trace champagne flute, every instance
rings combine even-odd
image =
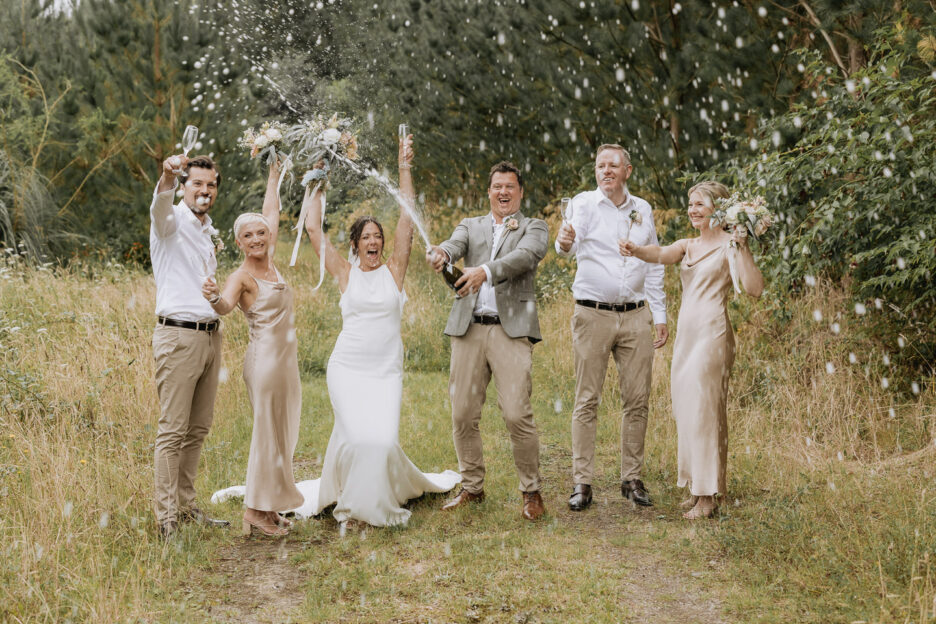
[[[193,125],[188,125],[183,134],[182,143],[183,153],[187,159],[188,154],[195,146],[198,140],[199,135],[199,131],[197,127]],[[181,169],[173,170],[177,175],[182,173]]]
[[[401,145],[403,145],[405,151],[405,144],[408,134],[409,134],[408,125],[404,123],[398,125],[398,134]],[[406,154],[404,151],[404,158]]]
[[[572,201],[570,197],[562,197],[561,200],[561,213],[562,219],[564,223],[571,223],[573,211]]]

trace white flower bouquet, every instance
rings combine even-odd
[[[325,160],[327,167],[337,158],[355,161],[359,158],[357,136],[353,129],[353,122],[346,118],[339,118],[337,112],[328,119],[320,115],[291,126],[285,132],[286,141],[293,146],[293,155],[296,160],[310,169],[320,160]],[[307,173],[303,180],[303,186],[313,179],[320,179],[320,174],[311,175]]]
[[[734,230],[738,228],[745,228],[749,234],[756,239],[765,233],[773,224],[774,220],[773,216],[769,211],[763,197],[757,196],[752,199],[742,199],[740,195],[736,193],[725,199],[719,199],[715,210],[710,217],[712,226],[715,227],[720,226],[727,230]]]
[[[710,218],[712,227],[722,226],[725,230],[735,232],[741,230],[757,239],[767,231],[773,223],[773,216],[769,211],[763,197],[757,196],[752,199],[748,198],[742,199],[739,193],[734,193],[729,198],[717,200],[717,206]],[[733,236],[729,243],[732,253],[728,253],[728,263],[733,286],[736,293],[741,293],[737,261],[739,250],[738,236]]]
[[[249,151],[251,158],[261,157],[269,165],[278,154],[283,159],[287,158],[284,149],[287,143],[286,134],[286,126],[276,121],[272,122],[264,122],[259,130],[252,128],[248,128],[238,142],[239,146]]]

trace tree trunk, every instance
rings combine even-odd
[[[848,17],[848,24],[849,30],[854,34],[848,35],[848,51],[849,75],[867,66],[867,59],[863,45],[855,35],[860,32],[862,17],[860,13]]]

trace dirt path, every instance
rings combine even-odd
[[[303,622],[300,608],[305,599],[302,587],[302,580],[296,568],[289,561],[292,554],[308,548],[310,542],[304,541],[247,539],[238,537],[220,551],[220,555],[211,567],[211,575],[223,577],[217,580],[230,591],[223,592],[224,600],[219,604],[207,605],[205,611],[216,622],[225,622],[250,624],[291,622]]]
[[[673,545],[694,538],[697,528],[673,517],[666,516],[657,508],[643,509],[614,496],[596,502],[586,513],[574,513],[552,501],[556,521],[564,525],[574,525],[578,535],[593,546],[590,550],[597,564],[625,569],[624,580],[618,591],[629,612],[626,622],[664,624],[706,623],[713,624],[730,622],[723,613],[721,561],[705,561],[702,567],[672,558]],[[310,546],[309,539],[288,539],[277,542],[255,538],[247,539],[238,537],[223,547],[208,571],[212,600],[203,606],[205,615],[215,622],[271,623],[308,621],[303,612],[305,577],[290,559]],[[420,622],[429,621],[416,610],[412,613],[400,613],[397,622]],[[541,621],[536,615],[530,614],[523,619],[529,623]],[[359,621],[349,614],[347,622]]]
[[[675,514],[664,514],[657,508],[642,508],[618,497],[594,501],[592,508],[583,513],[570,512],[565,506],[557,514],[561,521],[575,522],[582,534],[593,541],[606,556],[614,558],[629,571],[620,592],[631,597],[627,600],[632,616],[626,622],[662,624],[682,624],[695,623],[718,624],[731,622],[723,614],[723,602],[718,581],[723,562],[713,559],[706,562],[704,569],[696,569],[687,561],[674,560],[670,552],[672,543],[678,543],[685,539],[692,540],[696,534],[696,527],[688,524]],[[628,533],[627,547],[623,549],[611,543],[610,537],[621,533],[623,523]]]

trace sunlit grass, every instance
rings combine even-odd
[[[444,496],[428,496],[413,503],[410,527],[341,536],[330,517],[299,524],[288,540],[288,562],[304,595],[290,611],[274,621],[623,621],[650,617],[633,593],[653,585],[661,621],[707,607],[731,621],[844,621],[929,622],[935,615],[932,567],[936,513],[932,488],[933,388],[916,397],[881,388],[883,348],[863,335],[861,317],[842,315],[839,334],[812,319],[817,308],[829,319],[851,307],[835,289],[824,289],[791,304],[794,318],[783,327],[755,303],[735,303],[739,351],[731,386],[729,496],[719,520],[690,526],[679,518],[675,483],[676,441],[668,394],[672,341],[655,357],[645,477],[658,506],[640,512],[621,500],[618,488],[618,400],[611,368],[600,413],[595,507],[582,515],[564,508],[571,486],[570,419],[574,388],[569,325],[572,303],[567,291],[541,302],[544,339],[534,352],[534,403],[540,435],[547,517],[535,526],[523,521],[509,441],[491,393],[483,418],[488,500],[476,508],[447,515],[436,511]],[[6,263],[0,286],[0,621],[197,621],[238,618],[218,615],[217,605],[243,605],[242,579],[219,572],[218,557],[229,548],[258,549],[230,533],[185,526],[179,541],[166,545],[157,539],[151,507],[153,442],[158,415],[151,351],[154,287],[150,274],[113,265],[53,272]],[[406,361],[400,440],[409,457],[426,472],[456,468],[447,395],[448,344],[442,333],[450,299],[444,284],[414,254],[403,326]],[[302,428],[296,455],[296,478],[317,478],[333,421],[323,373],[340,326],[334,283],[312,294],[317,269],[306,244],[299,267],[284,272],[296,292],[303,390]],[[197,484],[205,508],[211,491],[244,481],[252,417],[240,373],[247,327],[237,311],[225,321],[224,361],[228,380],[221,386]],[[230,501],[212,510],[238,524],[240,504]],[[671,330],[679,302],[671,296]]]

